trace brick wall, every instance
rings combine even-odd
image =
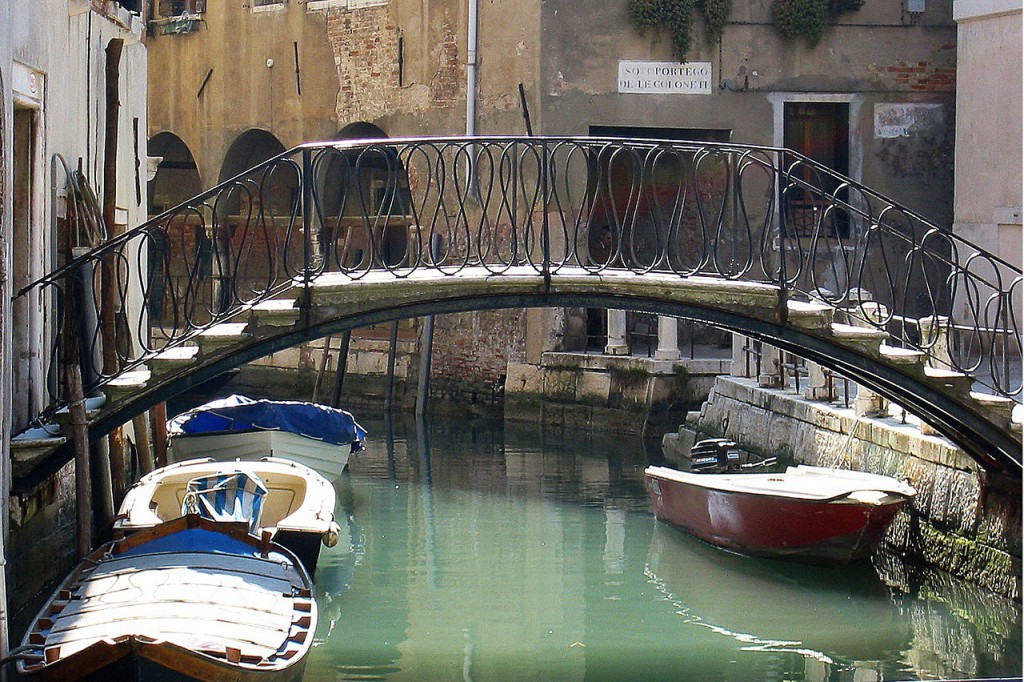
[[[332,10],[327,13],[327,32],[333,53],[340,86],[336,108],[339,128],[350,122],[374,120],[397,111],[408,111],[454,107],[462,96],[464,72],[460,59],[455,27],[447,21],[443,22],[439,34],[429,41],[428,70],[427,82],[415,87],[399,88],[399,40],[401,33],[387,6],[349,10]],[[414,85],[407,76],[405,85]]]
[[[899,91],[945,93],[955,92],[956,78],[956,44],[952,43],[941,46],[934,59],[926,61],[908,62],[900,60],[890,64],[876,64],[869,66],[869,73],[877,80],[881,81],[894,90]]]
[[[432,362],[432,390],[451,397],[472,398],[471,393],[475,393],[477,401],[487,402],[502,393],[508,361],[521,362],[525,361],[526,333],[526,310],[510,309],[445,315],[438,316],[435,321],[435,332]]]

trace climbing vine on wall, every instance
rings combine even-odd
[[[788,39],[803,38],[808,47],[813,48],[821,39],[827,26],[834,23],[838,16],[845,12],[857,10],[863,4],[863,0],[775,0],[773,7],[773,22],[778,33],[783,37]]]
[[[642,36],[648,28],[664,29],[671,35],[674,55],[681,61],[685,60],[692,46],[692,29],[695,10],[699,11],[704,23],[706,36],[709,43],[720,42],[731,8],[732,0],[628,0],[628,11],[634,27]],[[775,0],[772,8],[773,22],[778,34],[787,39],[803,38],[808,47],[814,47],[821,39],[827,26],[834,23],[839,14],[859,9],[865,0]]]
[[[673,53],[680,61],[684,61],[692,46],[692,36],[693,14],[695,9],[699,11],[704,21],[707,40],[712,43],[720,40],[731,6],[731,0],[628,0],[628,11],[635,28],[642,36],[648,28],[661,28],[667,30],[672,37]]]

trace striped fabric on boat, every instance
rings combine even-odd
[[[260,526],[263,502],[267,489],[260,478],[254,474],[238,471],[198,477],[190,480],[187,484],[182,506],[182,514],[196,513],[206,518],[216,521],[240,521],[249,523],[249,533],[255,533]]]

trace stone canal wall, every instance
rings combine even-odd
[[[804,400],[787,391],[758,387],[756,380],[731,377],[719,377],[699,413],[691,413],[678,433],[668,434],[663,441],[666,456],[671,459],[686,453],[694,438],[726,437],[736,441],[744,450],[812,465],[856,469],[909,480],[919,493],[908,511],[901,514],[886,536],[885,547],[923,567],[934,567],[976,583],[997,594],[1021,601],[1021,481],[986,473],[967,454],[942,437],[923,434],[917,425],[899,417],[873,418],[855,416],[854,411],[827,403]]]

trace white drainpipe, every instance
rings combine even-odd
[[[468,52],[466,90],[467,97],[466,110],[466,136],[476,135],[477,76],[478,12],[478,0],[468,0]]]

